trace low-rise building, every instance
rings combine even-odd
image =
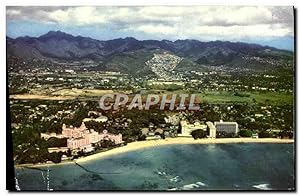
[[[259,138],[259,137],[258,133],[253,133],[252,136],[252,138],[256,138],[255,139]]]
[[[106,116],[101,116],[97,118],[84,118],[83,121],[84,122],[94,121],[100,123],[106,122],[108,119]]]
[[[147,135],[146,140],[157,140],[161,139],[161,136],[159,135],[154,135],[150,136],[148,136]]]
[[[50,153],[57,152],[66,152],[70,149],[66,147],[51,147],[49,148],[48,149],[49,154]]]
[[[110,140],[114,142],[114,143],[118,145],[118,144],[122,144],[123,143],[122,138],[122,134],[119,134],[117,135],[109,133],[107,130],[103,130],[103,133],[99,134],[98,139],[98,141],[105,140]]]
[[[40,137],[41,135],[41,139],[42,138],[46,140],[50,139],[51,137],[60,138],[60,139],[65,137],[61,134],[57,134],[53,132],[51,133],[41,133]]]
[[[211,122],[206,122],[208,133],[209,134],[208,137],[211,138],[216,138],[216,129],[215,125]]]
[[[149,128],[142,128],[141,131],[142,135],[148,135],[149,131]]]
[[[196,122],[192,124],[189,124],[187,121],[183,120],[185,121],[180,121],[181,131],[182,132],[178,134],[178,136],[191,137],[192,137],[191,135],[192,131],[197,130],[206,130],[207,128],[207,126],[199,123],[200,122]]]

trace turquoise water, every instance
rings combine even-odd
[[[51,166],[49,175],[50,183],[50,189],[57,190],[289,190],[294,189],[294,165],[293,144],[211,144],[207,145],[195,144],[188,145],[175,145],[156,147],[138,151],[112,156],[108,158],[90,161],[80,164],[89,170],[87,171],[74,164]],[[47,186],[47,182],[46,178],[47,172],[29,169],[17,169],[16,174],[21,190],[46,190]],[[102,173],[110,173],[113,172],[117,174],[99,174]]]

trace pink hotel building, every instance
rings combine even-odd
[[[99,134],[99,133],[93,130],[88,130],[84,123],[83,121],[80,127],[74,127],[72,126],[68,127],[64,124],[63,123],[62,130],[62,136],[66,138],[68,138],[67,141],[67,147],[71,149],[81,149],[91,147],[91,144],[94,143],[98,142],[102,140],[110,140],[114,142],[115,144],[119,144],[123,143],[122,138],[122,134],[115,135],[110,133],[109,134],[107,130],[102,131],[104,132]]]

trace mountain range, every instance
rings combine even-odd
[[[29,61],[34,59],[50,61],[60,61],[64,62],[81,61],[92,61],[104,69],[115,70],[129,72],[144,68],[145,62],[151,58],[156,53],[166,52],[180,57],[184,59],[178,66],[179,69],[203,66],[225,66],[260,69],[273,68],[276,66],[282,66],[292,64],[293,58],[293,52],[279,49],[272,47],[239,42],[217,41],[204,42],[190,39],[173,41],[165,40],[140,40],[130,37],[116,39],[104,41],[93,39],[88,37],[76,36],[59,31],[51,31],[39,37],[29,37],[29,36],[14,38],[6,37],[7,49],[7,58],[13,56]]]

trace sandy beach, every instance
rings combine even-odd
[[[210,144],[233,143],[292,143],[295,141],[291,139],[264,138],[255,139],[253,138],[230,138],[208,139],[201,139],[195,140],[192,138],[188,138],[178,137],[176,138],[170,138],[163,140],[143,141],[139,141],[127,144],[127,145],[104,152],[96,154],[81,158],[76,161],[77,163],[81,163],[96,159],[99,159],[122,153],[130,152],[131,151],[142,150],[146,148],[161,146],[165,145],[186,144]]]
[[[78,163],[82,163],[97,159],[105,158],[110,156],[117,155],[123,153],[154,147],[166,145],[187,144],[213,144],[236,143],[292,143],[295,141],[292,139],[288,139],[266,138],[257,138],[259,139],[251,138],[229,138],[207,139],[201,139],[195,140],[192,138],[176,137],[178,138],[170,138],[163,140],[140,141],[129,143],[125,146],[119,147],[103,152],[80,158],[76,160],[72,161],[68,161],[57,164],[53,163],[37,164],[28,164],[16,165],[16,167],[34,167],[39,166],[37,167],[47,166],[69,164],[76,162]]]

